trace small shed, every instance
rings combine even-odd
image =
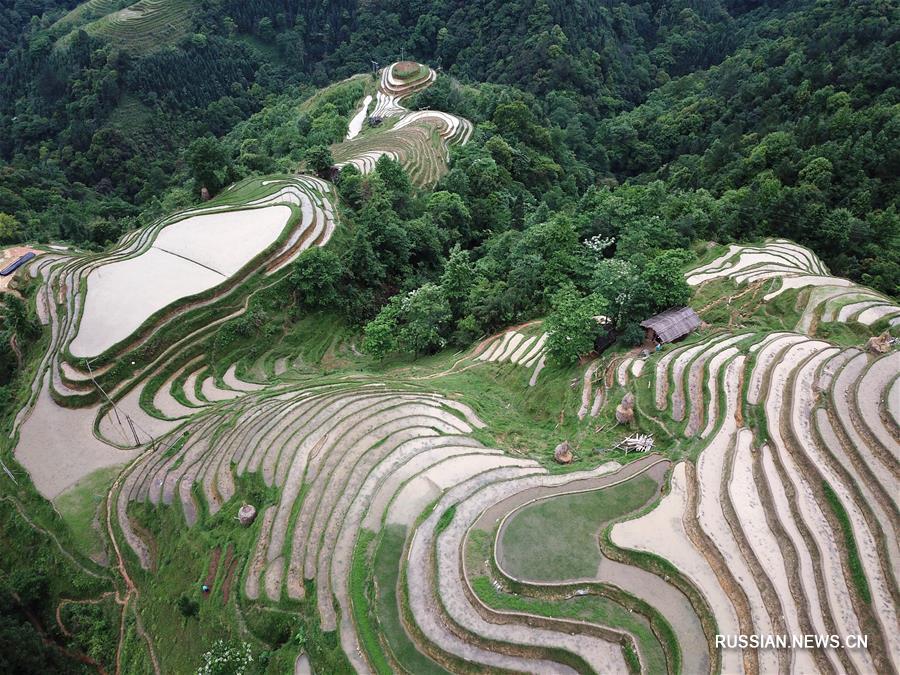
[[[700,327],[701,321],[697,314],[689,307],[669,309],[640,323],[641,327],[645,329],[647,339],[661,343],[667,343],[680,339]]]

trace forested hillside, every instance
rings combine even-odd
[[[279,168],[295,169],[307,147],[340,138],[339,124],[310,140],[309,115],[293,115],[289,128],[271,126],[319,86],[405,55],[439,66],[463,86],[443,81],[417,103],[457,112],[480,124],[477,144],[465,153],[488,155],[501,170],[478,195],[463,187],[453,190],[480,219],[481,231],[522,230],[535,206],[566,212],[581,198],[601,210],[577,234],[650,239],[658,248],[683,247],[699,239],[743,239],[775,234],[812,246],[834,271],[896,294],[900,272],[896,205],[898,156],[897,57],[898,8],[891,3],[805,2],[547,2],[357,2],[301,3],[284,0],[208,0],[194,4],[173,0],[133,5],[137,24],[114,13],[127,3],[92,0],[69,12],[74,3],[18,0],[2,12],[0,105],[0,213],[4,213],[3,241],[60,239],[100,247],[140,220],[195,200],[189,147],[205,136],[229,180]],[[497,108],[519,102],[514,116]],[[616,213],[620,201],[641,204]]]

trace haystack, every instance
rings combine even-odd
[[[616,409],[615,414],[617,422],[621,424],[631,424],[634,419],[634,408],[635,398],[632,393],[628,393],[623,398],[621,402]]]
[[[252,505],[248,504],[243,504],[239,510],[238,515],[239,522],[246,527],[253,523],[257,514],[256,508]]]
[[[571,447],[568,441],[565,441],[556,446],[554,453],[554,457],[555,461],[561,464],[569,464],[573,461],[574,457]]]
[[[892,342],[891,336],[887,331],[878,336],[874,336],[869,338],[866,344],[866,350],[872,353],[879,354],[885,354],[891,350]]]

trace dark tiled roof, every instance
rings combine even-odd
[[[699,327],[701,322],[697,314],[689,307],[669,309],[641,323],[641,327],[652,329],[662,342],[670,342],[686,335]]]

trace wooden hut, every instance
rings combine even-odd
[[[642,322],[640,326],[646,330],[646,340],[662,344],[677,340],[687,335],[700,327],[701,321],[697,314],[690,307],[681,307],[667,310]]]

